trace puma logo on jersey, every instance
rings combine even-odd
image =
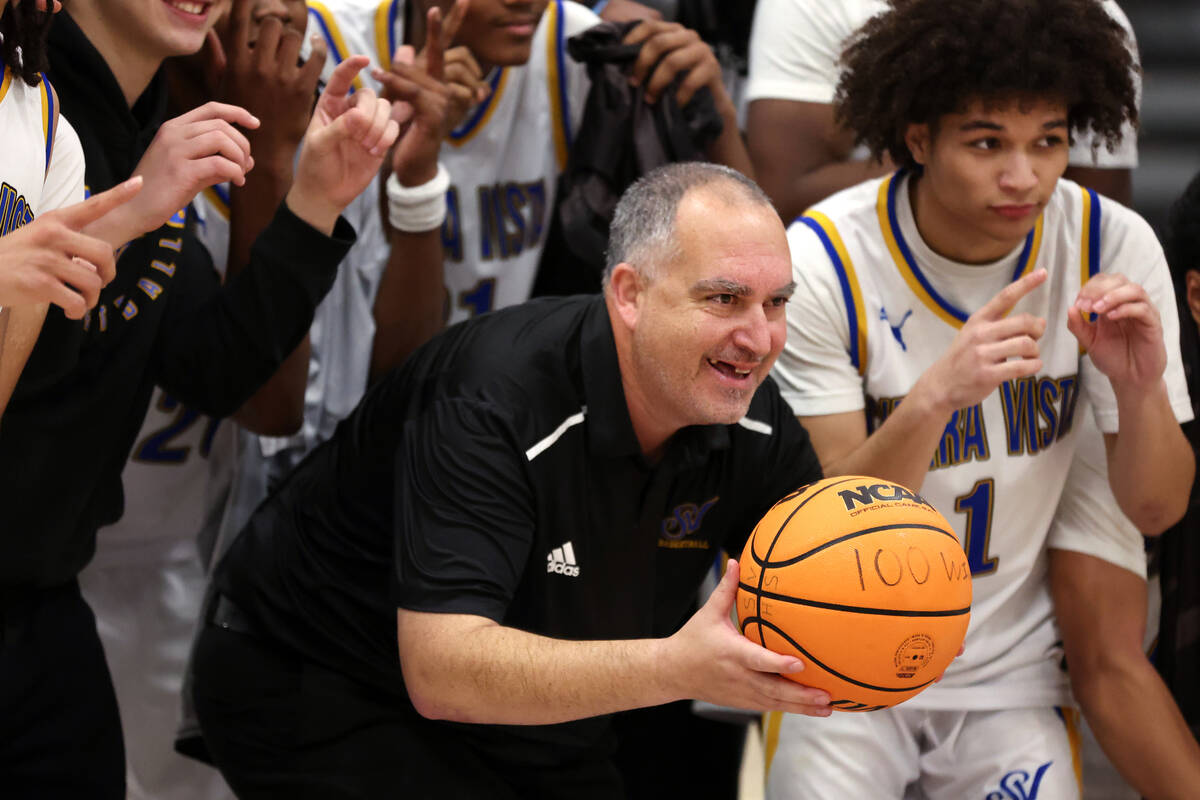
[[[569,577],[579,577],[580,569],[576,561],[572,543],[568,542],[559,547],[554,548],[547,556],[547,573],[560,574]]]
[[[903,351],[907,351],[906,345],[902,337],[901,329],[913,312],[911,309],[906,312],[897,325],[892,325],[887,313],[886,308],[881,307],[880,316],[881,320],[887,322],[895,339],[900,345]]]

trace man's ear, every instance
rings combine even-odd
[[[914,123],[909,125],[905,133],[905,142],[915,162],[923,166],[927,163],[932,144],[932,136],[929,124],[918,124]]]
[[[621,262],[614,266],[610,278],[609,287],[614,307],[618,315],[630,330],[636,327],[640,302],[644,288],[640,275],[633,266],[625,262]]]
[[[1195,269],[1189,269],[1185,275],[1186,300],[1188,308],[1193,319],[1198,326],[1200,326],[1200,272]]]

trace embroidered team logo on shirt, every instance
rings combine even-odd
[[[577,563],[572,543],[569,541],[553,549],[547,556],[547,573],[560,574],[569,577],[579,577],[580,569]]]
[[[657,546],[673,549],[705,549],[709,547],[709,541],[687,538],[698,531],[705,516],[719,499],[717,495],[701,504],[689,503],[682,504],[673,509],[672,515],[663,519],[661,526],[661,535]]]

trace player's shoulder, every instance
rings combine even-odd
[[[822,243],[835,233],[844,240],[851,235],[878,230],[877,204],[881,187],[892,175],[869,180],[842,190],[818,202],[792,221],[788,228],[788,241],[794,245],[807,241]]]
[[[1157,242],[1157,238],[1151,226],[1140,214],[1115,200],[1066,178],[1061,178],[1058,182],[1052,197],[1047,206],[1047,211],[1056,215],[1055,222],[1067,227],[1071,235],[1083,235],[1089,233],[1100,236],[1102,246],[1105,239],[1115,237],[1143,242]]]

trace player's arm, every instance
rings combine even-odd
[[[945,354],[920,376],[913,387],[877,430],[867,437],[863,412],[849,412],[822,416],[799,416],[809,433],[826,475],[865,474],[889,480],[917,490],[922,484],[932,456],[954,411],[980,402],[1004,381],[1035,374],[1043,365],[1038,355],[1038,341],[1045,328],[1045,321],[1027,314],[1008,316],[1008,311],[1025,295],[1044,282],[1047,273],[1040,269],[1008,285],[969,318]],[[814,323],[808,315],[797,317],[789,312],[789,325],[803,328]]]
[[[431,7],[426,18],[426,40],[421,52],[415,56],[410,46],[400,47],[389,72],[376,71],[374,75],[384,88],[384,97],[393,102],[393,115],[405,125],[392,152],[389,173],[403,190],[394,200],[386,186],[381,186],[381,207],[390,247],[374,305],[375,335],[372,347],[370,381],[397,365],[444,326],[445,314],[444,254],[441,238],[442,215],[423,223],[417,219],[424,199],[406,205],[404,193],[417,187],[436,186],[440,145],[470,107],[487,95],[482,72],[466,48],[448,48],[466,13],[467,0],[458,0],[443,22],[440,9]],[[444,204],[445,185],[436,201]],[[428,188],[415,191],[428,193]]]
[[[205,47],[215,73],[223,75],[223,100],[246,109],[265,124],[246,133],[256,166],[243,185],[230,188],[230,237],[225,280],[233,280],[248,264],[253,243],[267,226],[292,184],[294,158],[310,118],[320,72],[325,60],[325,42],[317,37],[307,61],[300,63],[302,34],[285,26],[277,17],[264,18],[253,47],[250,41],[252,3],[236,3],[230,19],[227,53],[216,33],[210,30]],[[279,436],[295,433],[303,423],[304,393],[307,381],[310,345],[307,335],[263,386],[232,417],[252,433]]]
[[[851,133],[835,124],[832,104],[765,98],[752,101],[748,107],[746,125],[747,147],[761,186],[772,200],[782,219],[792,220],[816,202],[842,189],[892,171],[894,167],[886,157],[882,163],[872,160],[849,160],[853,143]]]
[[[1146,561],[1141,534],[1122,513],[1109,486],[1099,429],[1085,419],[1049,533],[1050,583],[1065,650],[1072,691],[1105,753],[1141,796],[1153,798],[1184,797],[1188,787],[1200,786],[1200,750],[1172,697],[1143,650],[1147,606]]]
[[[273,373],[308,332],[316,306],[332,284],[338,266],[353,240],[353,230],[338,215],[375,176],[398,131],[388,103],[366,88],[350,95],[353,78],[369,61],[365,56],[351,56],[336,68],[318,102],[304,138],[292,185],[272,222],[256,241],[248,267],[217,292],[200,285],[203,276],[185,276],[196,284],[196,292],[171,292],[174,309],[157,340],[153,367],[159,384],[190,406],[209,415],[228,415],[240,407]]]
[[[406,687],[417,711],[429,718],[488,724],[550,724],[686,699],[702,699],[720,705],[757,710],[780,710],[817,716],[830,714],[826,692],[804,687],[778,674],[799,672],[802,661],[758,647],[735,631],[730,615],[737,588],[738,566],[731,559],[721,582],[708,601],[679,632],[668,638],[606,641],[565,641],[508,628],[482,616],[398,610],[398,642]]]
[[[1085,283],[1068,313],[1068,327],[1088,353],[1093,364],[1108,378],[1116,398],[1119,432],[1105,435],[1110,485],[1124,514],[1145,534],[1158,535],[1185,513],[1195,469],[1195,458],[1173,412],[1163,376],[1167,365],[1167,353],[1161,316],[1144,287],[1117,273],[1100,273]],[[1095,313],[1094,322],[1086,316]]]
[[[710,146],[706,155],[713,162],[723,164],[753,178],[754,170],[740,133],[735,106],[723,84],[720,66],[710,46],[702,40],[696,32],[676,23],[659,20],[647,20],[640,23],[627,34],[622,43],[632,45],[641,44],[641,49],[630,74],[630,80],[636,85],[644,86],[646,102],[654,103],[678,75],[685,76],[674,95],[680,107],[686,106],[700,87],[707,86],[723,122],[722,133]]]
[[[1141,796],[1153,798],[1185,798],[1200,782],[1200,749],[1166,686],[1142,650],[1146,615],[1147,583],[1132,572],[1086,553],[1051,549],[1050,572],[1056,614],[1063,637],[1073,694],[1078,700],[1103,751]]]

